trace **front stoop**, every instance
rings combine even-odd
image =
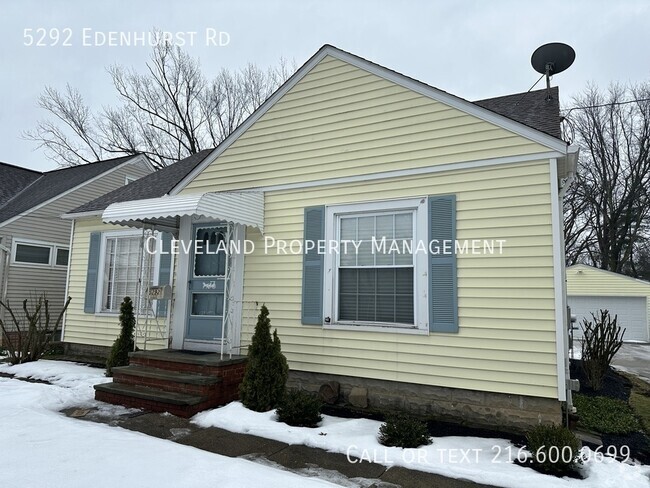
[[[168,412],[178,416],[187,418],[201,411],[226,404],[239,398],[238,391],[245,371],[246,356],[235,356],[221,360],[219,354],[214,353],[204,354],[172,350],[131,352],[129,366],[114,368],[113,382],[95,385],[95,400],[158,412]]]

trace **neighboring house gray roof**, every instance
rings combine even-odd
[[[6,163],[0,162],[0,207],[31,183],[43,175],[41,172],[20,167]]]
[[[132,155],[101,161],[40,173],[36,172],[37,177],[8,199],[0,207],[0,223],[10,219],[77,186],[116,167],[133,158]],[[0,166],[0,180],[4,179],[5,170],[4,166]]]
[[[214,149],[206,149],[139,179],[127,185],[112,191],[69,212],[70,214],[90,212],[103,210],[114,203],[160,197],[166,194],[211,153]]]
[[[547,93],[546,89],[475,101],[473,103],[482,107],[509,118],[557,138],[561,140],[561,130],[560,126],[561,120],[559,110],[559,87],[552,87],[550,91],[551,99],[547,101]]]

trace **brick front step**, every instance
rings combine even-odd
[[[199,396],[180,393],[166,392],[150,388],[139,386],[113,383],[95,385],[95,399],[101,401],[133,408],[140,408],[156,412],[168,412],[181,417],[188,418],[203,410],[216,407],[225,403],[221,398],[208,399]]]
[[[95,385],[95,398],[100,401],[159,412],[165,411],[183,417],[189,417],[200,411],[222,405],[238,399],[238,390],[244,374],[246,358],[241,356],[221,360],[218,354],[198,354],[181,351],[167,350],[141,351],[130,354],[130,366],[114,368],[113,383]]]
[[[126,384],[144,386],[170,392],[175,392],[191,394],[208,397],[212,397],[219,394],[221,389],[219,384],[223,382],[222,377],[204,375],[193,373],[185,373],[166,370],[135,365],[113,368],[113,382],[120,384]]]
[[[218,353],[199,354],[182,351],[166,350],[157,350],[155,351],[141,351],[129,353],[130,364],[135,365],[178,372],[193,373],[219,376],[221,372],[227,369],[244,369],[246,360],[246,356],[235,356],[231,358],[226,357],[222,360]]]

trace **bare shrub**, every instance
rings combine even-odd
[[[582,352],[582,364],[589,386],[596,391],[601,389],[604,376],[609,369],[612,359],[623,343],[623,336],[625,332],[617,323],[617,315],[612,318],[608,310],[600,310],[598,316],[591,314],[593,321],[583,320],[581,326],[583,331]]]
[[[10,364],[19,364],[38,360],[44,355],[52,339],[56,334],[62,321],[63,316],[72,298],[68,297],[63,308],[52,325],[52,318],[50,313],[49,302],[42,294],[35,300],[33,312],[29,311],[27,298],[23,302],[23,314],[16,314],[8,304],[0,301],[0,306],[7,311],[11,320],[11,327],[0,319],[0,327],[9,358]]]

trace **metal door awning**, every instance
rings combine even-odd
[[[107,223],[140,228],[144,226],[156,228],[160,230],[177,230],[179,225],[179,218],[185,216],[195,216],[235,223],[258,228],[263,234],[264,228],[264,193],[259,191],[239,191],[235,192],[212,192],[201,194],[194,194],[165,196],[156,198],[115,203],[106,208],[102,215],[103,222]]]

